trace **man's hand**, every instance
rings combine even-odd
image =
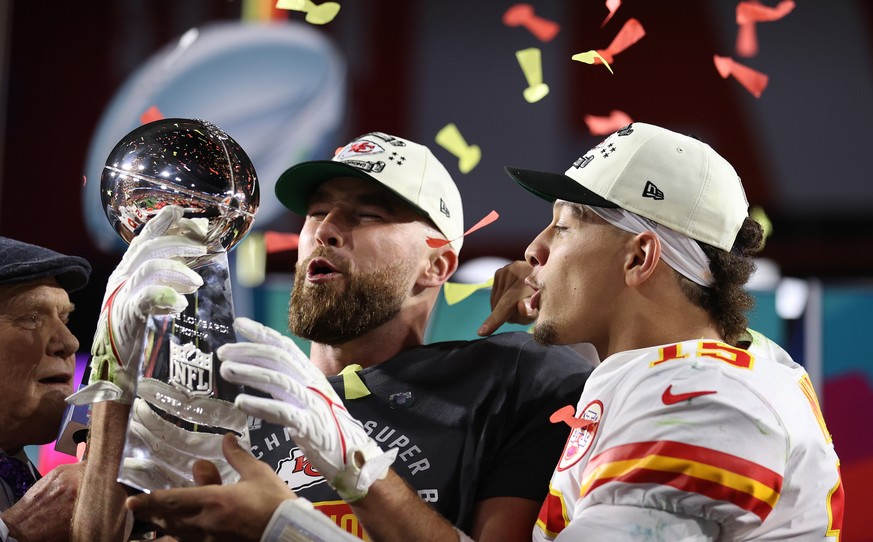
[[[251,454],[239,446],[236,438],[231,434],[227,434],[222,443],[223,452],[230,465],[240,473],[240,482],[229,485],[221,485],[221,478],[215,466],[207,461],[197,461],[192,470],[197,487],[153,491],[151,494],[141,494],[127,499],[126,506],[140,519],[153,523],[170,535],[186,541],[215,541],[220,540],[259,541],[275,510],[285,499],[295,499],[296,496],[268,465],[255,459]]]
[[[530,300],[534,291],[523,282],[531,272],[531,266],[525,261],[516,261],[499,269],[495,274],[490,300],[492,311],[478,331],[479,336],[487,336],[494,332],[504,323],[529,324],[533,322],[538,315],[538,310],[531,309]]]
[[[249,319],[237,318],[234,323],[235,332],[253,342],[222,345],[216,353],[223,361],[220,371],[223,378],[230,382],[261,390],[271,395],[272,400],[241,393],[236,399],[236,405],[249,415],[288,427],[291,435],[315,468],[347,502],[353,503],[363,498],[371,484],[385,477],[397,454],[396,448],[385,452],[368,436],[359,421],[351,416],[325,377],[308,359],[290,338]]]
[[[51,471],[26,492],[22,499],[17,502],[0,515],[9,529],[9,534],[19,542],[46,541],[63,541],[69,539],[70,529],[76,497],[84,469],[82,463],[61,465]]]
[[[131,243],[123,258],[108,280],[99,321],[92,346],[90,385],[66,399],[70,404],[82,404],[110,400],[130,403],[133,399],[133,389],[140,359],[134,359],[141,348],[145,321],[150,314],[172,314],[182,310],[188,305],[184,295],[195,292],[202,284],[202,278],[185,263],[205,254],[206,221],[201,219],[184,219],[182,207],[166,206],[150,219]]]

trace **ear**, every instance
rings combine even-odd
[[[628,254],[624,268],[626,284],[631,287],[636,287],[641,285],[647,281],[653,274],[660,260],[661,250],[660,240],[653,232],[645,231],[635,236],[631,242],[631,250]]]
[[[435,249],[431,249],[428,260],[428,264],[417,280],[416,285],[423,287],[439,287],[448,280],[458,267],[458,257],[454,250],[448,245]]]

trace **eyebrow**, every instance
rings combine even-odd
[[[569,209],[570,209],[576,219],[582,220],[584,218],[583,205],[571,202],[565,201],[557,201],[554,205]]]
[[[31,295],[26,295],[13,301],[8,307],[10,312],[15,311],[27,312],[33,310],[43,312],[52,311],[57,307],[59,314],[71,314],[75,309],[75,305],[71,302],[64,303],[58,306],[53,302],[45,299],[41,299]]]

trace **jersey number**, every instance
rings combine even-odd
[[[746,350],[740,348],[732,347],[724,343],[716,341],[702,341],[698,343],[696,356],[712,358],[740,368],[751,369],[754,363],[754,356]],[[649,365],[652,367],[671,360],[678,359],[688,358],[689,354],[682,354],[682,344],[674,344],[660,349],[660,358]]]

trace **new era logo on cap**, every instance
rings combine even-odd
[[[657,200],[664,200],[664,193],[655,185],[651,182],[647,181],[643,191],[643,197],[651,198]]]

